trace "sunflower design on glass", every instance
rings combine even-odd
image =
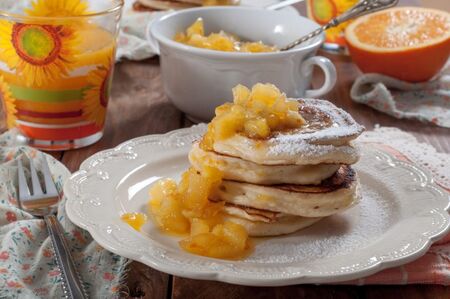
[[[17,111],[15,105],[15,100],[13,97],[7,84],[4,80],[2,76],[0,76],[0,101],[2,102],[3,106],[3,110],[6,116],[6,123],[8,128],[11,128],[15,126],[16,120],[16,115]]]
[[[99,66],[88,74],[88,81],[91,87],[84,92],[83,103],[83,115],[86,120],[93,122],[100,127],[104,124],[106,116],[106,109],[109,101],[112,79],[112,68],[111,63],[109,69],[103,66]]]
[[[31,16],[59,17],[78,16],[88,14],[88,5],[87,1],[83,0],[39,0],[31,2],[31,8],[24,11]]]
[[[73,68],[72,62],[73,56],[77,54],[76,47],[78,40],[74,31],[68,26],[61,26],[14,23],[6,21],[0,21],[0,48],[3,52],[0,57],[7,64],[9,68],[15,70],[19,76],[23,76],[25,83],[29,86],[40,86],[45,82],[51,82],[67,75]]]

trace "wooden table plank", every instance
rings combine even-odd
[[[238,299],[242,298],[263,299],[333,299],[386,299],[390,298],[401,299],[446,299],[450,298],[450,288],[442,286],[428,285],[383,286],[357,286],[335,285],[299,285],[283,287],[250,287],[233,285],[217,282],[209,282],[198,280],[186,279],[175,277],[174,282],[175,287],[173,291],[172,299],[204,299],[215,298]]]
[[[197,280],[186,279],[174,277],[174,286],[172,299],[202,299],[217,298],[238,299],[242,298],[261,299],[286,299],[290,298],[295,299],[300,299],[304,298],[311,299],[324,299],[328,298],[339,299],[355,299],[360,298],[358,287],[336,286],[326,286],[304,285],[281,287],[252,287],[232,285],[218,282],[208,282]]]
[[[390,298],[401,299],[450,299],[450,287],[433,285],[408,285],[406,286],[369,286],[361,287],[361,298],[368,299],[386,299]]]
[[[172,276],[166,274],[156,270],[138,262],[133,262],[129,264],[126,280],[126,283],[122,291],[126,296],[123,297],[138,298],[165,299],[171,297],[172,283]]]

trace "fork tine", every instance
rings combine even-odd
[[[33,196],[40,196],[44,195],[42,188],[40,184],[36,169],[33,162],[31,158],[29,158],[29,162],[31,175],[32,188]]]
[[[20,199],[24,199],[30,197],[30,192],[27,183],[24,170],[21,159],[19,159],[18,162],[18,173],[19,193],[19,197],[18,195],[19,201],[19,205],[21,205],[20,203]]]
[[[56,188],[55,184],[53,180],[50,172],[48,163],[47,159],[45,155],[43,155],[42,165],[41,167],[41,171],[44,176],[44,177],[46,192],[49,195],[58,195],[58,192]]]

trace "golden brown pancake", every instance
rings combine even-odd
[[[261,209],[256,209],[251,207],[229,203],[225,203],[224,210],[227,213],[231,215],[239,216],[246,219],[253,221],[258,221],[267,223],[271,223],[276,222],[277,218],[284,214],[280,213]]]
[[[279,189],[291,192],[306,193],[326,193],[335,191],[344,188],[349,189],[356,179],[356,174],[353,168],[347,165],[342,165],[335,174],[323,181],[317,185],[301,185],[285,184],[275,185]]]
[[[304,217],[322,217],[329,216],[344,210],[351,206],[359,200],[358,183],[357,177],[353,169],[349,166],[342,166],[337,173],[330,178],[318,185],[294,185],[290,184],[270,185],[261,185],[224,180],[216,192],[212,195],[211,199],[248,207]]]
[[[200,2],[195,0],[191,1],[181,0],[176,1],[168,0],[138,0],[133,4],[133,9],[137,11],[148,11],[171,10],[176,10],[190,8],[198,6],[202,4],[197,2]]]
[[[253,139],[241,134],[237,134],[227,139],[214,141],[213,148],[215,152],[239,158],[259,164],[272,165],[288,165],[337,164],[355,164],[359,158],[359,151],[350,143],[363,132],[364,128],[355,122],[353,118],[346,112],[327,101],[312,99],[302,99],[299,110],[306,123],[299,128],[275,133],[267,139]]]
[[[228,203],[226,203],[224,207],[224,219],[236,223],[243,225],[251,237],[273,236],[287,234],[294,232],[307,227],[322,219],[321,217],[304,217],[296,216],[264,210]]]
[[[324,180],[330,177],[339,169],[340,164],[297,165],[263,165],[237,158],[217,153],[213,151],[206,151],[201,148],[198,143],[194,143],[189,154],[189,159],[192,166],[199,171],[206,166],[214,167],[221,171],[224,179],[251,183],[258,184],[267,184],[267,185],[284,183],[293,184],[319,184]]]
[[[276,222],[269,223],[258,221],[254,221],[234,215],[228,214],[224,217],[226,221],[231,221],[240,225],[244,226],[250,236],[255,237],[278,236],[292,233],[310,226],[315,223],[323,219],[319,217],[314,218],[310,217],[302,217],[289,215],[285,215],[282,217],[277,218]]]

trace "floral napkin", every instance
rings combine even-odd
[[[417,119],[421,121],[435,124],[439,126],[450,128],[450,63],[436,78],[428,82],[418,83],[409,83],[390,77],[378,74],[365,74],[357,78],[354,83],[351,90],[351,98],[356,102],[365,104],[375,109],[400,119]]]
[[[38,168],[40,163],[43,153],[28,147],[17,147],[12,144],[14,133],[6,133],[0,136],[0,298],[62,298],[63,294],[60,279],[60,272],[56,264],[52,245],[43,220],[37,219],[16,207],[17,189],[17,159],[23,159],[26,164],[25,156],[33,160]],[[75,262],[91,298],[118,298],[120,294],[120,286],[123,279],[127,260],[104,249],[94,241],[88,232],[77,227],[68,220],[65,211],[65,199],[63,195],[57,214],[59,220],[66,232],[66,238],[72,251]],[[47,154],[47,160],[58,190],[62,193],[63,182],[70,176],[70,172],[59,162]]]

